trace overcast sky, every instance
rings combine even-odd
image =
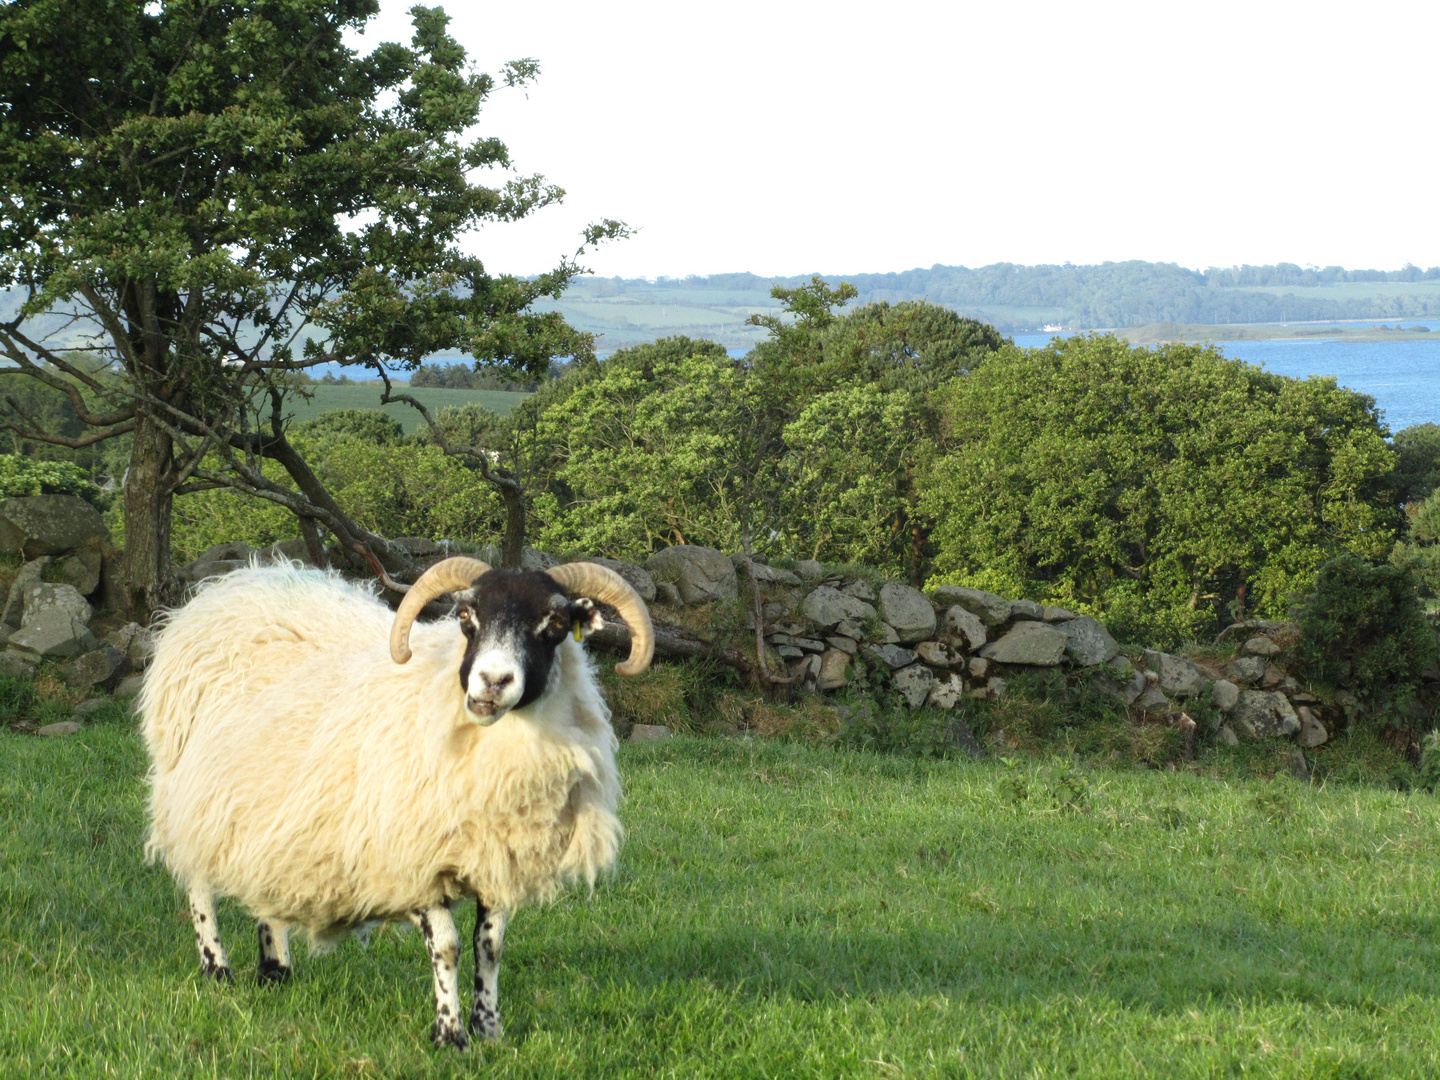
[[[492,272],[537,273],[574,248],[586,221],[618,217],[640,231],[585,260],[599,274],[639,277],[745,271],[767,274],[883,272],[945,264],[1171,261],[1192,267],[1285,261],[1358,268],[1440,264],[1434,69],[1440,6],[1431,2],[1145,2],[825,3],[738,0],[722,5],[638,2],[452,3],[452,31],[482,71],[523,56],[541,61],[541,81],[526,92],[498,91],[484,111],[480,132],[505,139],[520,172],[539,172],[568,191],[566,202],[520,224],[486,228],[474,242]],[[382,0],[382,15],[356,44],[409,38],[408,1]]]

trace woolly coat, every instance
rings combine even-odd
[[[588,657],[568,636],[558,651],[548,690],[535,702],[484,727],[468,718],[458,674],[466,643],[455,618],[412,627],[410,663],[397,666],[388,653],[392,611],[375,596],[320,571],[273,567],[244,569],[209,583],[165,621],[139,701],[143,735],[151,757],[149,858],[161,858],[181,883],[236,897],[260,918],[302,925],[322,944],[366,921],[401,917],[445,900],[476,894],[491,908],[508,909],[551,896],[570,879],[590,881],[615,861],[622,831],[614,812],[619,794],[613,730]]]

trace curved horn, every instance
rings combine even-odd
[[[582,562],[561,565],[545,570],[548,575],[566,590],[614,606],[631,631],[631,650],[628,658],[615,666],[620,675],[632,676],[640,674],[650,666],[654,649],[654,632],[646,605],[630,584],[613,570],[595,563]]]
[[[400,664],[407,663],[412,654],[409,645],[410,629],[422,609],[429,601],[445,594],[470,587],[477,578],[491,569],[486,562],[467,557],[457,556],[443,560],[427,569],[409,590],[397,610],[390,634],[390,649],[393,661]]]

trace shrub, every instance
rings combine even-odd
[[[68,462],[35,460],[12,454],[2,454],[0,458],[0,497],[35,496],[45,494],[66,494],[82,498],[103,510],[109,502],[107,496],[79,466]]]
[[[1305,677],[1324,686],[1346,688],[1373,711],[1383,711],[1404,701],[1413,693],[1422,671],[1440,652],[1435,633],[1426,623],[1413,571],[1385,564],[1374,565],[1352,556],[1340,556],[1323,564],[1299,614],[1300,638],[1294,654]]]

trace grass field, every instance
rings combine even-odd
[[[318,959],[297,948],[296,979],[280,990],[255,986],[253,925],[233,906],[220,914],[239,982],[219,987],[200,980],[183,900],[162,869],[141,866],[144,756],[128,722],[113,720],[60,740],[0,731],[0,1077],[35,1077],[1049,1077],[1432,1077],[1440,1048],[1440,945],[1436,913],[1440,805],[1433,796],[1275,780],[1227,783],[1185,773],[1077,771],[1067,764],[925,762],[762,741],[681,739],[622,750],[629,837],[617,878],[585,897],[519,913],[508,935],[501,980],[506,1040],[462,1055],[430,1049],[430,972],[416,936],[391,930]]]
[[[425,423],[416,410],[405,404],[380,405],[382,385],[378,382],[344,385],[317,384],[310,388],[313,392],[311,400],[291,399],[289,410],[297,422],[313,419],[323,413],[339,409],[362,408],[380,408],[400,422],[408,434],[417,430]],[[406,386],[397,386],[396,391],[410,393],[434,413],[446,406],[476,402],[500,415],[507,415],[511,409],[528,395],[516,392],[424,388],[411,390]]]

